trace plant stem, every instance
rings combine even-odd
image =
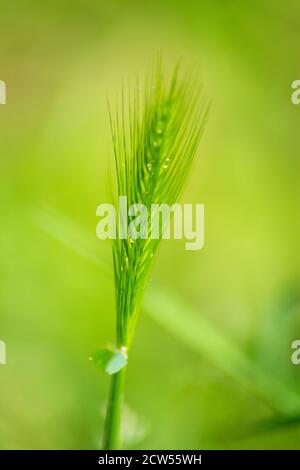
[[[124,389],[126,366],[118,372],[112,375],[111,378],[110,392],[109,399],[107,407],[107,411],[105,425],[103,446],[104,450],[116,450],[121,448],[121,422],[122,408]]]

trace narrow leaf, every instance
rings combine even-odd
[[[118,351],[113,354],[106,364],[105,371],[110,375],[112,375],[118,372],[122,369],[127,365],[127,355],[123,353]]]

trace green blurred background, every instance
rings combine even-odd
[[[115,339],[114,289],[109,244],[96,240],[96,206],[107,201],[106,179],[111,153],[106,98],[119,92],[121,82],[142,75],[160,49],[168,69],[178,58],[197,70],[213,103],[208,126],[182,201],[206,204],[205,248],[198,252],[184,251],[184,242],[163,241],[133,346],[126,386],[125,438],[127,448],[255,448],[259,449],[300,448],[300,366],[291,365],[291,341],[300,337],[299,278],[299,132],[300,108],[291,104],[291,82],[300,78],[299,43],[300,30],[299,1],[191,1],[51,0],[37,1],[2,0],[0,20],[0,78],[7,83],[7,104],[0,107],[0,338],[7,344],[7,365],[0,367],[0,448],[5,449],[99,449],[103,422],[103,412],[108,390],[108,378],[97,370],[88,359],[92,351]]]

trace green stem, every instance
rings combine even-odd
[[[121,419],[124,388],[126,367],[111,376],[111,385],[106,417],[103,446],[104,450],[116,450],[121,448]]]

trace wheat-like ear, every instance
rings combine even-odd
[[[120,103],[114,112],[110,111],[110,119],[115,160],[117,187],[117,196],[127,196],[128,206],[138,203],[143,204],[149,212],[152,204],[167,204],[171,206],[176,202],[196,152],[207,117],[208,106],[201,102],[202,94],[188,78],[180,79],[178,65],[168,82],[164,78],[159,64],[146,80],[143,93],[138,83],[127,95],[123,89]],[[113,251],[116,291],[117,323],[117,342],[119,347],[128,347],[131,343],[143,293],[149,277],[154,257],[160,240],[152,240],[151,235],[151,223],[148,228],[149,236],[145,239],[132,240],[128,235],[126,239],[120,239],[121,223],[117,217],[117,237],[113,242]]]
[[[148,77],[142,90],[138,84],[127,92],[123,89],[120,103],[110,115],[115,160],[116,176],[115,204],[119,210],[120,196],[127,196],[127,208],[136,204],[143,204],[149,223],[149,212],[152,217],[152,204],[171,206],[176,203],[196,152],[207,117],[208,107],[201,102],[201,95],[189,79],[180,79],[178,66],[175,69],[169,81],[164,79],[160,63]],[[113,248],[117,317],[117,350],[98,352],[96,360],[105,363],[105,370],[112,375],[110,394],[107,409],[104,437],[104,449],[119,449],[121,444],[120,428],[123,392],[128,350],[131,344],[143,294],[151,272],[152,265],[162,234],[156,239],[152,236],[152,221],[145,226],[146,236],[136,238],[129,232],[124,236],[124,227],[129,221],[117,218],[116,237],[113,241]]]

